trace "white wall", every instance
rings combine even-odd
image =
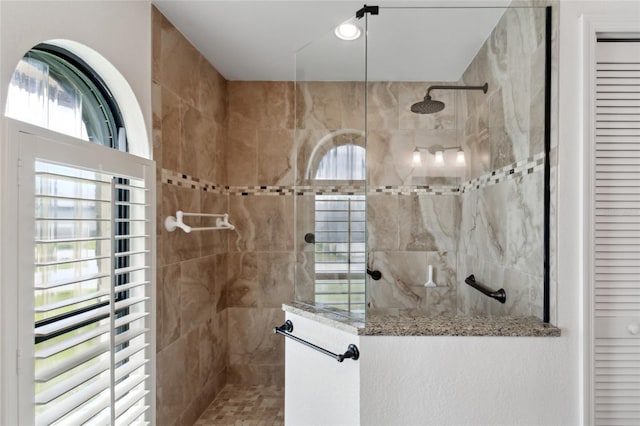
[[[360,337],[361,358],[360,362],[361,424],[366,425],[539,425],[579,425],[577,406],[575,402],[575,386],[574,375],[567,371],[569,339],[546,337],[456,337],[452,336],[404,337]]]
[[[15,176],[6,174],[8,169],[15,169],[14,165],[8,166],[8,146],[6,142],[6,126],[4,115],[8,86],[15,67],[20,59],[30,48],[39,43],[56,39],[68,40],[79,44],[69,43],[65,46],[84,59],[99,72],[112,87],[115,96],[121,102],[123,97],[129,99],[124,107],[125,121],[138,155],[149,157],[151,153],[149,136],[151,132],[151,27],[150,4],[147,0],[133,1],[7,1],[1,0],[0,5],[0,195],[2,199],[0,207],[0,260],[0,321],[1,327],[0,340],[0,424],[11,424],[10,417],[15,401],[12,393],[6,390],[15,386],[15,354],[10,347],[15,347],[13,326],[15,322],[15,300],[8,296],[7,288],[15,283],[15,250],[11,245],[16,243],[10,224],[11,205],[16,203],[8,194],[7,187],[15,187]]]
[[[323,354],[287,338],[285,345],[285,420],[287,425],[320,425],[327,426],[332,425],[341,426],[361,424],[359,415],[360,399],[359,382],[360,366],[358,361],[347,359],[341,363]],[[292,334],[335,353],[343,353],[350,344],[359,345],[359,337],[287,312],[286,318],[292,320],[294,327]]]
[[[151,134],[151,51],[150,4],[147,0],[131,1],[0,1],[0,56],[0,116],[4,116],[7,90],[14,69],[21,57],[34,45],[48,40],[69,40],[83,45],[96,52],[100,56],[95,56],[71,43],[64,46],[84,59],[101,74],[120,102],[127,98],[125,87],[117,83],[119,73],[130,87],[142,112],[142,117],[133,117],[130,111],[133,105],[122,105],[128,132],[135,130],[143,137]],[[138,125],[139,118],[145,121],[144,129],[129,129]],[[110,72],[109,64],[119,72]],[[144,152],[137,153],[144,156]]]

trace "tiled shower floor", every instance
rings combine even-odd
[[[193,426],[231,425],[238,426],[279,426],[284,424],[284,389],[276,386],[240,386],[227,384]]]

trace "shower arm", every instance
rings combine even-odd
[[[434,85],[429,87],[426,93],[426,97],[430,97],[430,91],[435,89],[458,90],[481,90],[485,93],[487,93],[488,87],[488,83],[483,84],[485,85],[479,86],[471,86],[449,85]]]

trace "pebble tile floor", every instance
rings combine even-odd
[[[284,388],[276,386],[240,386],[227,384],[193,426],[216,426],[220,425],[233,426],[284,426]]]

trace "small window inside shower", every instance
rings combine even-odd
[[[366,195],[357,195],[348,190],[329,194],[319,194],[315,196],[315,204],[314,285],[315,302],[333,308],[355,313],[365,313],[365,286],[366,258],[365,241]],[[336,146],[326,152],[319,162],[315,176],[318,181],[364,182],[366,153],[363,147],[351,144]]]

